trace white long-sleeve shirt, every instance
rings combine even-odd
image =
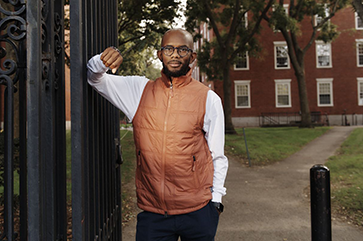
[[[100,55],[97,55],[90,59],[87,65],[88,71],[88,83],[99,93],[124,113],[130,121],[132,121],[139,105],[144,88],[149,80],[145,77],[141,76],[125,76],[111,75],[106,73],[108,69],[100,59]],[[210,89],[207,96],[203,130],[206,132],[205,136],[213,159],[214,171],[212,193],[212,202],[222,202],[222,198],[226,193],[226,189],[224,185],[228,167],[228,160],[224,153],[224,144],[225,140],[224,131],[224,115],[221,100],[217,94]]]

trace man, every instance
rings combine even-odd
[[[193,240],[204,241],[213,241],[218,224],[219,214],[223,211],[222,198],[225,193],[224,183],[228,167],[228,161],[224,153],[224,116],[220,98],[211,90],[201,83],[191,78],[192,71],[189,66],[196,58],[196,54],[193,50],[193,39],[190,33],[181,29],[173,29],[166,32],[162,39],[161,48],[157,53],[158,57],[163,64],[162,76],[155,81],[150,81],[144,77],[136,76],[119,76],[111,75],[104,73],[109,69],[116,70],[124,60],[115,48],[109,47],[100,55],[95,56],[88,62],[88,81],[97,91],[122,111],[133,122],[134,138],[137,158],[136,183],[138,207],[145,211],[138,213],[136,241],[150,241],[154,240],[175,241],[180,237],[182,241]]]

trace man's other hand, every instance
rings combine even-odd
[[[108,47],[102,54],[100,58],[103,62],[105,66],[110,68],[112,72],[112,73],[116,73],[117,70],[123,61],[123,58],[120,53],[118,49],[114,47]]]

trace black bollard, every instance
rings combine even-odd
[[[330,173],[328,168],[322,165],[314,165],[310,170],[310,178],[311,200],[311,223],[312,241],[332,241],[331,228],[331,213],[330,178]]]

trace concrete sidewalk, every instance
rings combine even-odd
[[[283,161],[270,166],[246,168],[235,160],[230,160],[230,166],[226,182],[227,194],[223,199],[225,206],[225,211],[221,216],[217,234],[216,241],[233,241],[237,240],[252,241],[311,241],[310,214],[310,204],[309,199],[306,195],[309,191],[309,176],[310,168],[315,164],[324,164],[326,159],[333,155],[354,128],[350,127],[335,127],[323,135],[311,142],[301,150]],[[363,241],[363,229],[337,221],[332,221],[332,237],[334,241]]]
[[[328,157],[333,155],[355,127],[334,127],[324,135],[311,142],[301,150],[283,161],[269,166],[248,168],[236,160],[231,160],[226,182],[227,194],[223,199],[225,210],[221,216],[216,238],[216,241],[235,241],[239,240],[248,241],[311,241],[310,210],[309,198],[305,195],[309,190],[309,172],[311,167],[316,164],[323,164]],[[363,229],[337,221],[333,221],[333,241],[363,241]],[[135,240],[136,220],[134,219],[123,230],[123,241],[129,241]]]

